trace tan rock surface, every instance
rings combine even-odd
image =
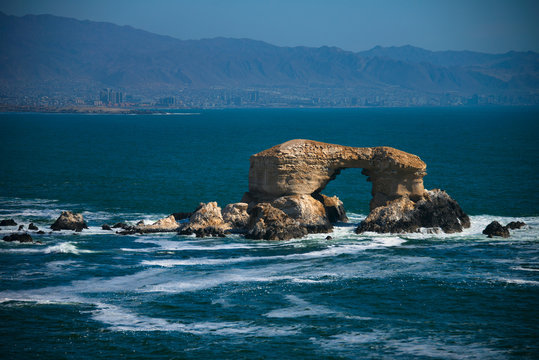
[[[178,230],[179,226],[174,216],[171,215],[167,217],[159,220],[150,225],[146,225],[142,224],[135,227],[136,232],[142,232],[146,233],[153,232],[173,232]]]
[[[51,229],[56,231],[61,230],[71,230],[79,232],[83,230],[88,228],[86,221],[84,219],[82,214],[78,213],[74,213],[70,211],[63,211],[57,220],[51,225]]]
[[[372,191],[371,209],[384,205],[389,201],[405,196],[417,201],[424,196],[423,178],[426,174],[426,165],[419,157],[390,147],[373,147],[361,148],[330,144],[308,140],[297,139],[286,142],[251,156],[249,176],[249,192],[244,195],[244,202],[253,202],[272,201],[282,196],[297,195],[308,195],[321,192],[329,182],[337,176],[343,168],[363,168],[363,172],[373,184]]]
[[[201,203],[194,213],[191,216],[188,223],[183,224],[180,229],[180,234],[191,234],[196,233],[197,235],[206,236],[219,235],[224,233],[224,231],[229,230],[232,226],[224,221],[221,211],[221,209],[217,204],[217,202],[211,202],[207,203]]]
[[[369,231],[383,233],[407,233],[419,231],[421,228],[440,229],[446,233],[451,233],[460,232],[465,228],[470,228],[470,220],[455,200],[450,197],[446,192],[438,189],[435,189],[430,191],[426,191],[425,197],[416,202],[411,200],[405,196],[394,200],[384,206],[378,207],[372,210],[365,220],[361,222],[356,231],[358,233]]]
[[[308,233],[305,227],[300,225],[299,222],[286,215],[283,211],[274,207],[268,203],[258,203],[251,211],[251,215],[247,229],[246,238],[270,240],[288,240],[294,238],[300,238],[304,236]]]
[[[229,204],[222,210],[222,215],[224,222],[231,224],[232,227],[237,228],[244,228],[247,224],[249,220],[249,214],[247,213],[248,205],[247,203],[243,203],[239,203]]]
[[[291,218],[299,222],[299,224],[305,227],[309,233],[327,232],[332,230],[332,226],[327,217],[325,209],[323,204],[309,195],[292,195],[290,196],[283,196],[271,202],[273,207],[282,211]]]

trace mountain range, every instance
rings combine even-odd
[[[332,89],[346,90],[358,94],[373,91],[381,93],[404,92],[411,94],[436,94],[534,96],[536,100],[539,93],[539,54],[534,52],[509,52],[502,54],[490,54],[467,51],[431,51],[411,46],[391,47],[376,47],[367,51],[353,52],[334,47],[284,47],[248,39],[219,38],[196,40],[183,40],[155,34],[125,26],[46,15],[10,16],[0,12],[0,92],[3,97],[37,91],[56,93],[84,93],[107,87],[140,94],[170,94],[184,89],[241,88]]]

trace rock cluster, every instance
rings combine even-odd
[[[72,230],[78,232],[88,228],[87,224],[82,215],[83,214],[74,213],[70,211],[63,211],[59,218],[51,225],[51,229],[56,231],[63,230]]]
[[[207,203],[201,203],[199,206],[189,218],[189,222],[182,225],[179,229],[179,234],[184,235],[188,235],[195,234],[199,237],[210,236],[224,236],[225,232],[233,228],[231,224],[224,221],[221,209],[216,202],[211,202]]]
[[[2,219],[4,220],[0,220],[0,226],[15,226],[18,224],[12,219]]]
[[[178,230],[179,226],[173,214],[167,217],[159,220],[150,225],[146,225],[143,223],[136,226],[137,232],[142,233],[170,232],[175,232]]]
[[[448,233],[458,232],[470,226],[470,220],[457,203],[446,192],[439,190],[426,191],[423,186],[426,164],[417,156],[389,147],[357,148],[298,139],[286,142],[251,156],[249,175],[249,191],[244,194],[241,203],[227,205],[222,213],[216,203],[201,204],[190,217],[188,222],[180,227],[179,234],[189,234],[221,236],[231,231],[244,233],[247,238],[273,240],[281,240],[300,237],[310,233],[331,233],[334,223],[348,221],[342,202],[336,197],[327,197],[320,192],[345,168],[363,168],[362,172],[372,184],[371,213],[357,228],[358,233],[369,231],[385,233],[414,232],[426,227],[432,232],[442,231]]]
[[[465,228],[471,227],[469,218],[463,211],[456,201],[451,198],[446,192],[437,189],[430,191],[426,191],[424,197],[414,203],[409,197],[405,196],[390,202],[384,206],[380,206],[372,210],[365,220],[363,220],[356,230],[357,234],[369,231],[381,233],[406,233],[415,232],[422,228],[440,229],[446,233],[451,233],[460,232]]]
[[[17,241],[21,243],[32,242],[33,242],[33,240],[31,236],[27,233],[13,233],[15,234],[8,235],[3,237],[3,240],[9,242]]]
[[[274,207],[267,203],[259,203],[251,211],[249,223],[247,229],[246,238],[254,239],[275,240],[287,240],[293,238],[300,238],[308,234],[307,229],[298,222],[290,217],[283,211]]]
[[[361,168],[362,172],[372,184],[370,213],[355,231],[359,233],[370,231],[385,233],[415,232],[424,227],[433,232],[442,231],[448,233],[458,232],[470,226],[470,220],[457,203],[446,192],[439,190],[428,191],[424,189],[423,178],[426,174],[426,165],[418,156],[388,147],[351,147],[299,139],[286,142],[250,156],[249,189],[244,195],[241,203],[229,204],[222,211],[216,202],[202,203],[191,213],[175,213],[150,225],[140,222],[133,226],[123,223],[102,226],[103,230],[122,229],[117,233],[124,234],[163,232],[177,232],[182,235],[211,236],[224,236],[230,232],[240,233],[251,239],[282,240],[301,237],[311,233],[324,233],[331,232],[335,223],[348,221],[342,202],[336,197],[329,197],[321,194],[327,184],[347,168]],[[51,227],[54,231],[65,229],[79,231],[87,227],[82,215],[65,211]]]
[[[525,223],[520,221],[512,222],[508,223],[506,226],[502,226],[498,221],[493,221],[481,232],[486,235],[490,238],[492,238],[495,236],[499,237],[508,238],[510,234],[509,230],[519,229],[526,225]]]

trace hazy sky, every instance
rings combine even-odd
[[[397,46],[409,44],[432,50],[471,50],[496,53],[512,50],[528,50],[539,51],[539,0],[363,0],[190,0],[0,0],[0,10],[11,15],[48,14],[128,25],[155,33],[167,35],[182,39],[197,39],[221,36],[262,40],[276,45],[293,46],[299,45],[312,46],[330,45],[353,51],[369,49],[377,45],[388,46]]]

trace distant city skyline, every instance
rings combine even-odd
[[[309,0],[268,1],[230,0],[226,1],[208,0],[191,1],[179,0],[118,0],[114,1],[98,0],[80,2],[67,0],[24,0],[0,2],[0,10],[10,15],[49,14],[85,20],[109,22],[121,25],[127,25],[140,29],[185,40],[217,37],[250,38],[281,46],[335,46],[346,50],[357,51],[366,50],[376,46],[394,46],[411,45],[435,51],[444,50],[467,50],[491,53],[503,53],[511,50],[539,52],[539,2],[527,0],[511,1],[504,0],[404,1],[391,0],[379,1],[337,0],[331,1]]]

